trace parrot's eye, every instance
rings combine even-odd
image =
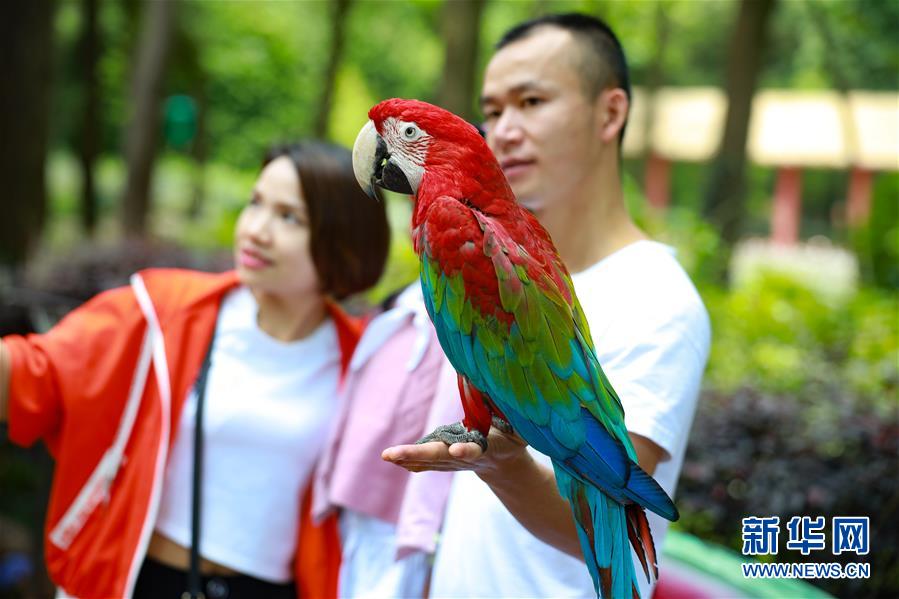
[[[418,130],[414,125],[409,125],[404,129],[403,134],[404,138],[408,140],[415,140],[418,136]]]

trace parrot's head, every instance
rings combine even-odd
[[[488,170],[493,177],[497,174],[504,180],[494,157],[476,128],[461,118],[442,108],[417,100],[389,99],[374,106],[369,112],[369,119],[358,135],[353,148],[353,164],[356,177],[361,187],[372,197],[375,185],[391,191],[416,196],[427,174],[441,173],[457,179],[462,173],[471,175]]]

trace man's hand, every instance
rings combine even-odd
[[[518,435],[505,433],[492,426],[487,437],[488,449],[485,454],[477,443],[458,443],[448,446],[437,441],[418,445],[401,445],[385,449],[382,454],[383,459],[415,472],[430,470],[451,471],[472,470],[486,483],[515,518],[538,538],[575,557],[581,556],[579,542],[569,506],[559,493],[555,483],[553,470],[537,462],[527,450],[527,444]]]
[[[382,453],[382,459],[400,466],[412,472],[419,472],[431,470],[446,471],[472,470],[480,475],[488,477],[492,474],[528,456],[526,449],[527,445],[518,435],[505,433],[492,426],[488,434],[488,450],[485,454],[477,443],[456,443],[449,446],[441,442],[431,442],[422,444],[402,445],[387,448]]]

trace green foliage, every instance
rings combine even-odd
[[[391,242],[385,272],[376,286],[364,295],[372,305],[379,303],[398,290],[418,280],[419,274],[419,261],[412,248],[409,231],[411,218],[411,201],[405,196],[389,192],[386,195],[388,220],[391,227]]]
[[[258,169],[241,170],[217,163],[207,165],[202,171],[184,155],[169,153],[161,156],[154,173],[152,190],[155,209],[152,215],[152,230],[162,240],[201,250],[231,247],[236,218],[248,200]],[[75,156],[61,152],[51,155],[48,161],[48,189],[51,202],[50,210],[55,216],[45,231],[44,249],[55,254],[84,241],[77,224],[77,192],[80,186],[80,173]],[[97,235],[97,241],[112,242],[119,238],[115,204],[125,179],[125,166],[120,158],[104,157],[96,166],[97,192],[102,216]],[[202,181],[207,196],[202,212],[197,219],[185,218],[197,186]]]
[[[616,30],[627,53],[633,81],[639,84],[645,84],[658,59],[662,85],[691,86],[722,85],[725,72],[726,49],[738,3],[731,0],[707,2],[661,0],[657,2],[624,2],[608,1],[599,3],[598,14],[609,21]]]
[[[677,249],[677,258],[696,284],[701,287],[711,284],[715,279],[720,256],[723,250],[723,243],[717,231],[707,222],[701,219],[698,214],[687,209],[673,208],[664,215],[652,215],[645,220],[643,226],[652,237]]]
[[[739,286],[728,290],[717,285],[716,270],[720,255],[726,251],[716,231],[688,206],[674,206],[663,214],[650,209],[632,176],[624,179],[625,196],[634,218],[652,237],[676,248],[678,258],[698,287],[712,319],[713,341],[705,387],[728,395],[742,388],[793,395],[826,386],[865,404],[879,414],[895,409],[899,384],[899,301],[893,292],[865,286],[858,293],[853,288],[833,289],[820,267],[813,281],[800,265],[775,271],[760,270]],[[892,175],[879,178],[871,227],[857,234],[857,243],[868,242],[869,253],[859,252],[864,271],[865,263],[878,265],[890,276],[895,276],[898,252],[895,196],[890,194],[897,178]],[[698,173],[687,168],[683,175],[693,181]],[[869,242],[874,237],[881,240],[880,245]]]
[[[897,410],[899,383],[899,321],[899,301],[894,294],[864,290],[848,308],[847,321],[852,330],[847,352],[847,362],[842,370],[850,387],[863,396],[881,400],[878,404],[884,411]]]
[[[895,44],[884,43],[894,35],[899,23],[899,3],[879,0],[804,0],[779,3],[769,38],[768,59],[761,83],[765,87],[817,89],[844,85],[851,89],[896,90],[896,74],[899,70],[899,52]]]
[[[882,507],[899,501],[895,472],[899,423],[899,299],[892,292],[866,287],[855,293],[835,293],[810,280],[799,269],[760,270],[729,290],[705,284],[700,290],[712,322],[712,349],[678,491],[679,528],[733,549],[740,547],[741,518],[751,514],[780,516],[782,524],[794,515],[869,515],[880,550],[871,554],[872,574],[870,581],[822,580],[809,581],[838,596],[894,596],[899,586],[895,528]],[[783,551],[775,561],[822,561],[821,556],[806,557]],[[823,263],[818,276],[826,283],[830,269]]]
[[[896,290],[899,286],[899,173],[881,173],[876,176],[873,193],[871,215],[867,225],[860,229],[850,232],[850,239],[861,263],[863,276],[869,281],[882,288]]]
[[[328,128],[331,139],[347,147],[352,147],[359,132],[366,122],[368,110],[378,102],[378,98],[369,90],[362,72],[355,65],[347,64],[340,68],[337,74],[335,100],[331,110]]]
[[[883,410],[894,409],[899,378],[899,336],[896,319],[899,308],[895,297],[871,290],[858,294],[847,303],[835,306],[795,280],[782,275],[767,274],[759,277],[755,283],[729,293],[707,288],[703,296],[710,313],[713,327],[713,345],[706,380],[708,387],[730,393],[743,386],[771,393],[800,394],[809,389],[824,385],[839,388]]]
[[[844,385],[811,385],[794,393],[767,393],[750,386],[728,393],[706,390],[700,399],[676,497],[681,515],[676,527],[734,550],[741,548],[741,519],[749,515],[780,516],[781,527],[795,515],[824,516],[829,523],[831,517],[852,514],[870,516],[873,550],[862,560],[872,565],[870,580],[822,579],[808,581],[839,597],[895,597],[899,591],[899,532],[890,509],[899,502],[899,480],[895,477],[896,457],[899,452],[899,411],[892,399],[892,409],[878,412],[872,405],[862,404]],[[807,557],[785,548],[782,534],[779,553],[767,561],[791,562],[858,561],[855,555],[832,556],[829,552],[814,552]]]
[[[424,100],[433,100],[443,62],[443,48],[438,36],[438,25],[440,4],[435,2],[394,2],[386,0],[376,0],[368,2],[357,2],[352,10],[347,34],[346,61],[359,69],[374,97],[378,100],[393,97],[412,97]]]
[[[184,27],[195,37],[200,53],[200,63],[207,76],[209,146],[212,159],[243,168],[258,168],[265,147],[272,143],[297,138],[312,130],[315,103],[318,99],[328,45],[327,2],[280,3],[270,2],[254,3],[228,2],[224,3],[189,3],[184,6]]]
[[[689,205],[671,207],[665,212],[656,211],[649,206],[634,177],[626,175],[623,181],[625,200],[631,214],[637,223],[651,238],[674,247],[677,251],[677,259],[700,288],[715,282],[720,256],[723,251],[723,244],[717,231],[699,216],[699,211]]]

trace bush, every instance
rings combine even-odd
[[[681,529],[734,550],[742,548],[741,519],[747,516],[780,516],[782,532],[792,515],[826,516],[829,528],[832,516],[870,516],[871,554],[846,560],[871,563],[870,580],[817,580],[812,583],[837,596],[899,596],[899,530],[894,523],[899,513],[899,401],[899,330],[899,304],[895,295],[875,287],[860,288],[841,257],[837,268],[823,254],[837,254],[830,249],[812,257],[817,248],[797,248],[783,255],[742,256],[738,247],[731,265],[731,290],[716,286],[713,267],[722,248],[714,232],[688,214],[673,212],[666,216],[664,241],[679,248],[679,258],[698,285],[712,322],[711,356],[678,490]],[[785,550],[786,532],[781,533],[779,561],[834,561],[829,549],[805,558],[798,552]],[[648,216],[642,225],[651,231],[653,220]],[[861,272],[865,275],[865,256],[861,256]]]
[[[896,297],[868,288],[852,295],[823,293],[820,287],[786,273],[762,272],[731,292],[709,287],[703,294],[712,319],[713,343],[703,396],[697,411],[678,492],[682,529],[734,549],[741,547],[741,518],[748,516],[781,516],[781,530],[793,515],[825,516],[829,527],[832,516],[870,516],[872,553],[852,560],[871,563],[871,580],[816,580],[811,582],[838,596],[899,596],[899,530],[894,523],[899,511],[899,480],[896,476],[899,452],[899,338]],[[775,559],[786,561],[833,561],[829,550],[803,558],[799,552],[785,551],[785,531],[781,536],[781,551]]]
[[[800,395],[787,395],[742,388],[732,393],[705,391],[696,416],[678,490],[681,529],[738,551],[741,546],[741,518],[748,516],[780,516],[781,531],[793,515],[825,516],[827,524],[826,538],[830,543],[830,519],[834,516],[871,516],[871,553],[864,557],[851,555],[843,561],[860,561],[872,564],[870,580],[815,580],[810,582],[837,596],[870,597],[899,595],[899,528],[895,524],[899,503],[899,480],[896,476],[899,447],[899,419],[894,408],[886,418],[859,406],[858,399],[837,385],[811,385]],[[785,551],[785,532],[781,533],[778,561],[838,561],[847,556],[831,556],[829,548],[804,558],[798,551]]]
[[[836,305],[790,278],[780,275],[764,275],[747,287],[729,293],[709,288],[703,295],[712,320],[713,342],[706,382],[710,388],[727,393],[744,387],[770,393],[810,395],[811,390],[819,386],[836,389],[871,407],[878,415],[895,408],[897,387],[899,383],[899,335],[896,328],[897,301],[891,295],[868,289]]]
[[[899,202],[897,202],[897,189],[899,189],[899,173],[881,173],[876,176],[872,200],[871,213],[866,226],[850,232],[850,239],[862,265],[862,273],[866,280],[884,289],[896,289],[899,285]]]
[[[139,270],[151,267],[187,268],[211,272],[220,272],[234,267],[230,249],[203,252],[186,248],[172,243],[139,240],[135,239],[111,244],[83,244],[70,249],[64,256],[44,256],[30,263],[26,275],[28,287],[39,292],[70,300],[70,309],[104,290],[128,284],[130,275]]]

